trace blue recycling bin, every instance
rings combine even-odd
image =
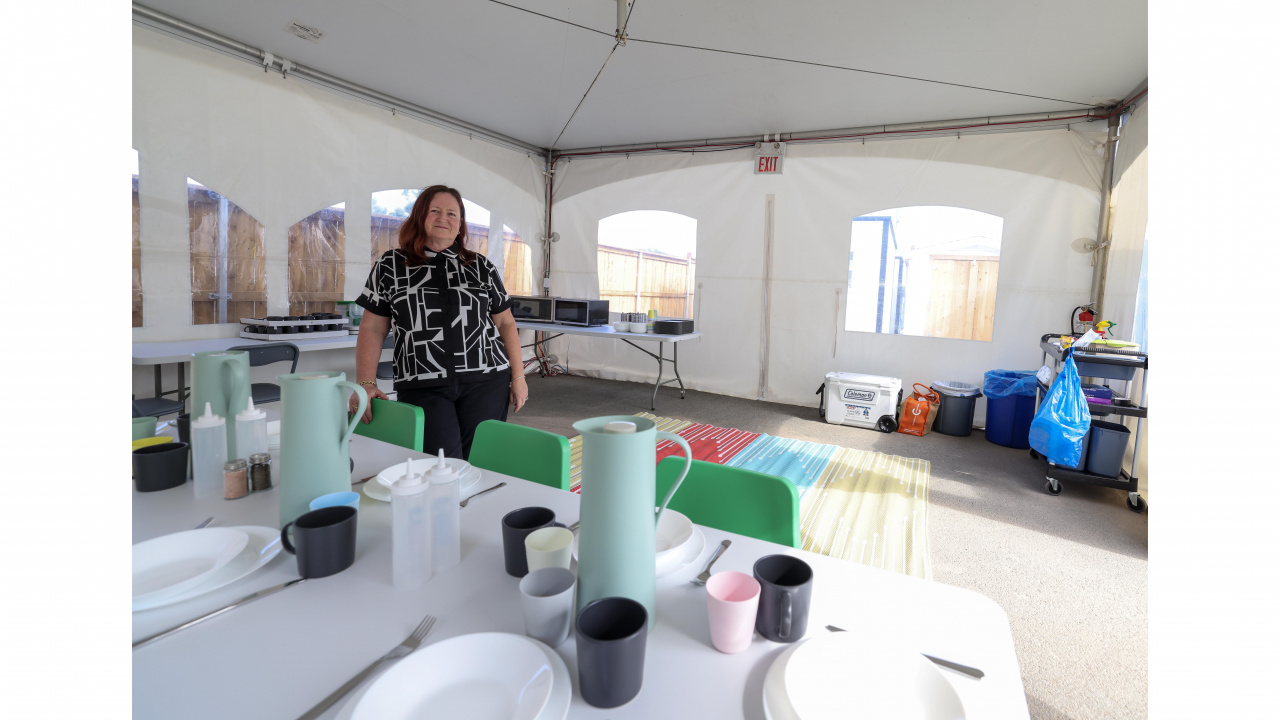
[[[987,399],[985,437],[989,442],[1016,449],[1030,449],[1029,433],[1036,407],[1036,380],[1034,371],[991,370],[984,374],[984,394]]]

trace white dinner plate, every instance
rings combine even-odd
[[[665,555],[662,559],[658,558],[655,547],[655,577],[664,577],[687,567],[697,561],[705,548],[705,537],[699,528],[695,525],[689,538],[683,545],[683,552]],[[572,551],[574,560],[578,560],[578,553],[579,531],[575,530]]]
[[[364,483],[363,490],[364,494],[373,499],[384,502],[390,502],[391,498],[390,484],[403,476],[404,463],[400,463],[383,470],[375,478]],[[457,468],[459,464],[466,464],[467,469],[462,474],[459,480],[460,484],[459,489],[460,494],[464,494],[480,480],[483,471],[460,460],[446,458],[446,461]],[[423,472],[435,461],[431,457],[413,461],[412,467],[415,472]]]
[[[160,593],[175,592],[191,587],[236,557],[249,541],[244,532],[227,528],[204,528],[175,533],[151,539],[132,546],[132,596],[135,603],[149,599]]]
[[[766,677],[766,702],[772,720],[813,720],[866,718],[880,720],[964,720],[964,709],[959,697],[947,679],[935,665],[908,644],[887,636],[854,631],[819,635],[798,645],[782,665],[782,697],[778,697],[776,679],[772,687]]]
[[[535,720],[564,720],[567,716],[573,696],[572,681],[567,666],[558,653],[548,646],[530,638],[545,654],[552,670],[552,683],[551,692],[546,704]],[[373,683],[366,683],[362,688],[358,689],[335,716],[334,720],[353,720],[354,710]]]
[[[355,707],[351,720],[426,720],[464,718],[475,720],[538,720],[549,700],[554,682],[553,664],[538,642],[524,636],[506,633],[478,633],[454,637],[428,646],[403,659],[374,682]]]
[[[785,669],[788,661],[801,644],[792,644],[779,654],[767,672],[763,687],[763,707],[766,720],[797,720],[795,713],[787,700],[784,682]]]
[[[166,606],[200,596],[218,589],[247,576],[265,565],[281,551],[280,531],[270,527],[254,526],[242,526],[228,529],[243,531],[247,537],[247,544],[235,558],[203,579],[198,584],[177,592],[158,593],[144,602],[133,602],[133,612]]]

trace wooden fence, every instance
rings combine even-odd
[[[998,257],[978,256],[931,255],[930,260],[931,286],[925,336],[988,341],[992,339],[994,311],[999,265]]]
[[[225,232],[226,291],[230,296],[227,302],[226,318],[221,322],[237,322],[240,317],[264,317],[267,311],[265,256],[265,229],[252,216],[211,190],[197,186],[188,186],[188,202],[190,229],[192,320],[193,325],[218,323],[217,301],[209,296],[218,293],[223,253],[219,251],[220,213],[225,210],[226,227]]]
[[[687,318],[692,316],[694,293],[694,274],[696,261],[691,255],[684,258],[600,245],[597,253],[600,298],[609,300],[611,312],[646,312],[652,308],[658,316]]]
[[[317,312],[336,312],[335,301],[343,300],[345,277],[345,213],[342,209],[326,208],[294,224],[288,231],[288,287],[289,315],[299,316]]]

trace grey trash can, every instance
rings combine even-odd
[[[934,381],[930,387],[940,395],[940,407],[932,427],[933,431],[943,434],[961,437],[971,434],[977,399],[983,395],[978,386],[956,381]]]
[[[1097,420],[1093,420],[1089,435],[1089,450],[1086,470],[1091,474],[1114,478],[1119,476],[1130,434],[1129,429],[1122,424]]]

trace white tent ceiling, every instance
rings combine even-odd
[[[754,0],[635,0],[625,45],[612,53],[617,6],[609,0],[463,0],[429,3],[412,0],[222,0],[146,0],[145,6],[300,64],[538,146],[562,149],[1085,109],[1097,103],[1123,98],[1147,77],[1147,5],[1089,0],[1066,4],[1035,0],[933,0],[887,3],[876,0],[806,0],[784,4]],[[325,32],[315,44],[294,36],[284,29],[294,20]],[[599,71],[599,79],[566,129],[566,124]],[[864,72],[785,61],[781,59],[871,71]],[[711,50],[770,56],[771,60]]]

